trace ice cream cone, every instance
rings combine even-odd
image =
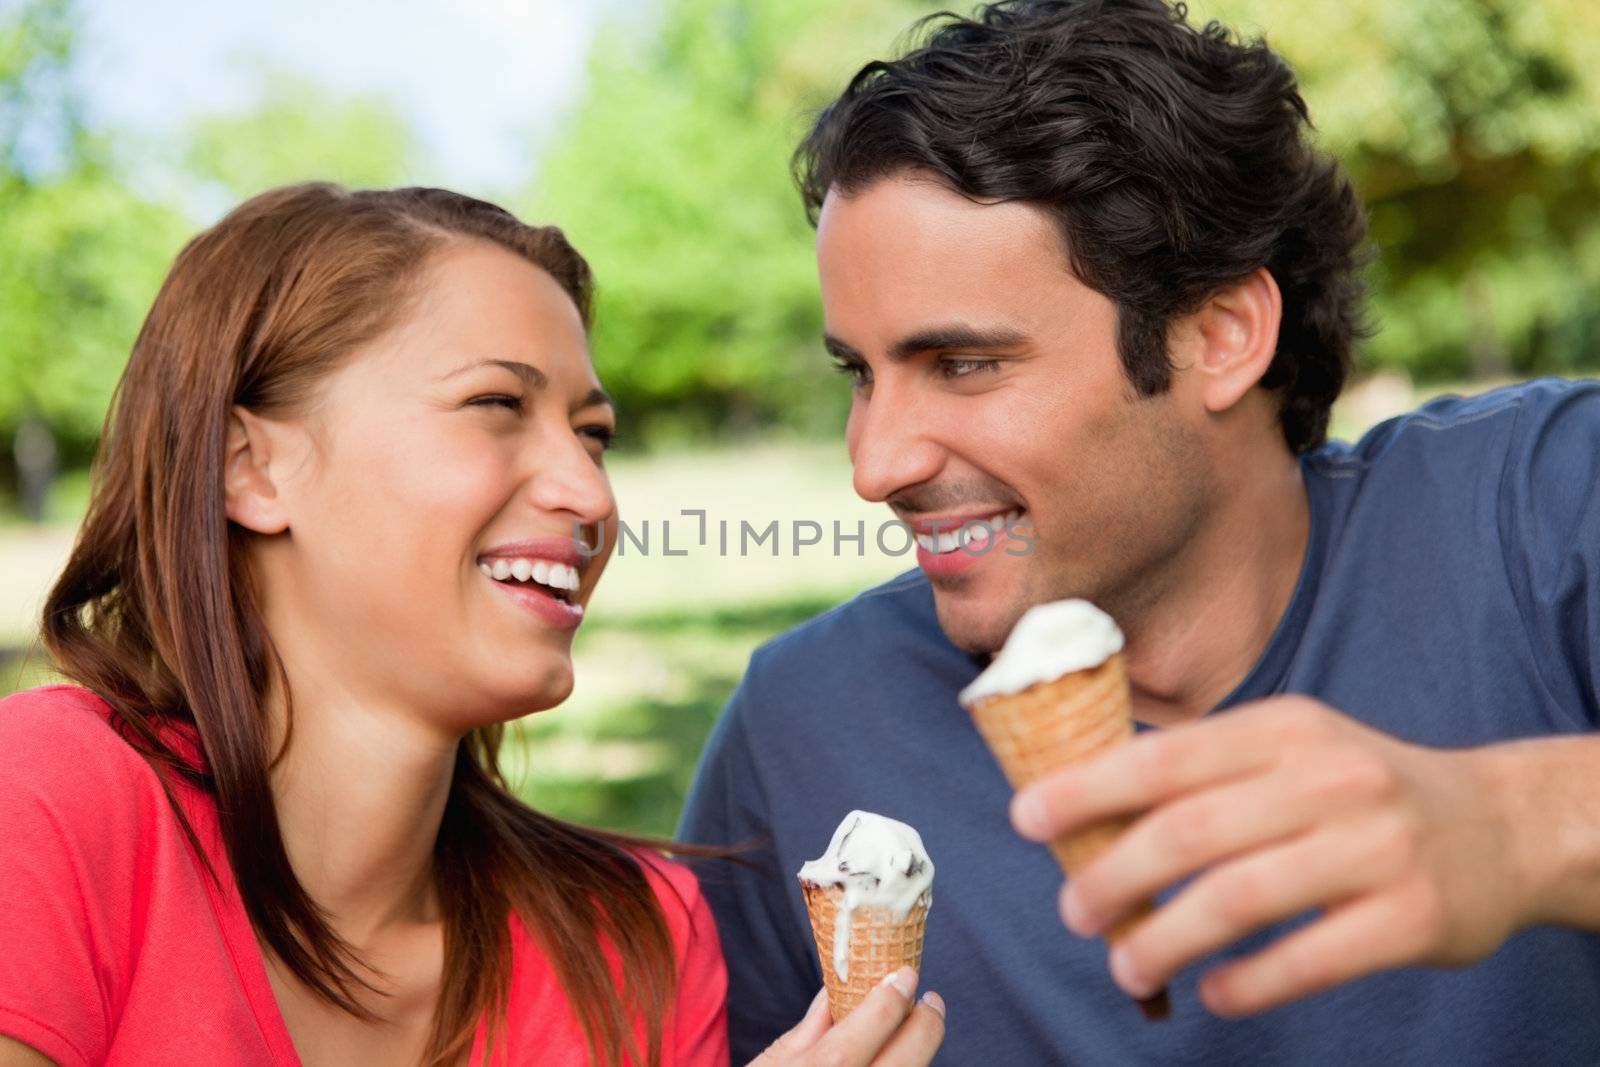
[[[913,905],[904,917],[897,919],[892,908],[877,906],[857,907],[851,916],[848,962],[843,975],[832,965],[835,942],[835,925],[846,891],[841,885],[825,886],[802,880],[802,890],[818,950],[833,1022],[840,1022],[887,976],[905,965],[920,970],[929,902],[925,900]]]
[[[1099,754],[1127,742],[1133,735],[1130,692],[1122,655],[1118,651],[1096,666],[1066,673],[1015,692],[996,693],[973,700],[967,705],[975,724],[1012,786],[1019,789],[1048,773]],[[1090,825],[1050,843],[1051,852],[1069,877],[1081,870],[1106,849],[1133,820],[1124,816]],[[1106,941],[1115,942],[1152,911],[1148,903],[1107,932]],[[1166,1014],[1166,991],[1140,1002],[1148,1017],[1159,1018]]]

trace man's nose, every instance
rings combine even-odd
[[[858,398],[852,409],[847,428],[847,439],[854,468],[853,486],[860,497],[870,502],[883,502],[897,491],[931,480],[939,471],[944,461],[944,449],[935,440],[927,412],[921,408],[913,394],[902,388],[887,388],[879,381],[870,397]]]

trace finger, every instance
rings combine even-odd
[[[779,1063],[788,1058],[811,1047],[827,1032],[831,1024],[825,987],[818,991],[802,1020],[792,1029],[780,1037],[756,1060],[752,1062],[751,1067],[765,1067]]]
[[[843,1020],[835,1024],[814,1046],[814,1051],[824,1062],[843,1065],[869,1065],[875,1056],[890,1040],[912,1009],[917,980],[917,973],[907,966],[889,975]]]
[[[1206,873],[1116,944],[1111,953],[1112,970],[1119,983],[1134,996],[1143,996],[1165,984],[1176,971],[1266,926],[1294,917],[1314,907],[1336,905],[1385,881],[1399,869],[1400,858],[1388,846],[1388,835],[1370,830],[1371,823],[1363,823],[1312,833],[1218,866]]]
[[[944,1039],[946,1009],[943,1001],[936,992],[925,992],[890,1042],[872,1063],[874,1067],[927,1067]]]
[[[1367,975],[1417,962],[1428,943],[1428,925],[1417,923],[1414,907],[1403,893],[1365,896],[1329,911],[1323,918],[1247,958],[1209,972],[1200,980],[1201,1001],[1216,1015],[1238,1017],[1260,1012]]]
[[[1192,874],[1241,853],[1283,841],[1308,829],[1325,810],[1321,789],[1281,774],[1256,775],[1187,796],[1158,807],[1134,823],[1100,856],[1067,883],[1062,898],[1062,918],[1073,931],[1084,936],[1097,936],[1167,887]]]
[[[1215,719],[1140,735],[1104,754],[1048,774],[1022,790],[1013,799],[1011,809],[1012,824],[1022,836],[1043,843],[1109,817],[1143,810],[1174,797],[1250,773],[1269,764],[1277,754],[1260,722],[1259,706],[1234,710]]]

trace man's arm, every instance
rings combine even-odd
[[[1481,775],[1514,828],[1512,865],[1526,874],[1527,924],[1548,924],[1600,931],[1600,736],[1527,740],[1488,747],[1478,752]]]
[[[1113,947],[1112,975],[1132,996],[1146,996],[1183,968],[1269,925],[1318,908],[1322,915],[1257,953],[1205,974],[1199,988],[1206,1007],[1226,1017],[1255,1013],[1380,970],[1415,964],[1461,966],[1489,956],[1516,929],[1547,922],[1600,930],[1600,740],[1586,735],[1514,742],[1470,750],[1436,750],[1400,742],[1307,698],[1280,696],[1191,725],[1143,735],[1119,750],[1052,775],[1016,796],[1012,819],[1022,835],[1043,842],[1116,814],[1144,813],[1110,848],[1062,890],[1063,921],[1080,935],[1098,935],[1157,892],[1191,875],[1199,876]]]
[[[747,733],[746,703],[754,699],[749,675],[733,696],[707,743],[678,829],[679,840],[739,848],[738,861],[703,861],[696,864],[703,894],[715,915],[728,972],[728,1021],[732,1063],[749,1063],[805,1015],[821,982],[810,961],[810,930],[798,926],[787,894],[793,887],[793,872],[781,872],[773,847],[769,801]]]

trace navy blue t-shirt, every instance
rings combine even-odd
[[[1407,969],[1374,976],[1249,1019],[1218,1020],[1197,1001],[1195,966],[1172,983],[1173,1018],[1152,1025],[1108,978],[1104,943],[1071,935],[1056,917],[1060,872],[1047,850],[1019,839],[1006,819],[1011,790],[955,697],[981,667],[939,631],[928,581],[911,571],[776,639],[758,651],[710,740],[680,829],[683,840],[718,843],[769,842],[748,855],[758,869],[702,863],[703,888],[716,914],[730,973],[729,1013],[734,1063],[745,1063],[802,1016],[822,978],[794,872],[825,849],[837,821],[853,807],[875,811],[917,826],[937,868],[922,979],[949,1002],[948,1034],[938,1065],[1118,1064],[1600,1064],[1600,934],[1542,927],[1516,934],[1490,959],[1463,970]],[[1330,444],[1303,458],[1312,536],[1291,605],[1255,667],[1220,708],[1279,692],[1308,693],[1397,738],[1446,747],[1597,730],[1600,681],[1600,382],[1541,381],[1464,400],[1449,397],[1376,428],[1356,445]],[[1256,950],[1291,927],[1268,929],[1207,962]]]

